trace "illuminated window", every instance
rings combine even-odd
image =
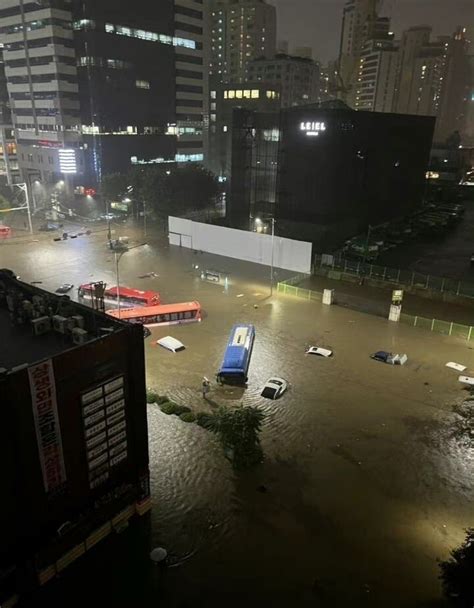
[[[258,99],[259,97],[259,90],[252,90],[251,93],[251,98],[254,99]]]
[[[216,99],[217,94],[216,91],[211,91],[210,94],[211,99]]]
[[[235,92],[237,100],[238,99],[242,99],[243,95],[243,91],[241,90],[236,90]]]
[[[150,89],[150,82],[145,80],[136,80],[136,82],[135,84],[137,88],[146,89]]]
[[[236,91],[234,90],[229,90],[228,93],[228,99],[234,99],[236,95]]]
[[[224,91],[224,99],[228,99],[228,91]]]
[[[196,41],[179,37],[174,37],[145,30],[131,28],[123,26],[106,23],[105,28],[106,33],[108,33],[141,39],[148,41],[171,45],[178,47],[182,47],[196,49]]]

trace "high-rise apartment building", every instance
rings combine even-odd
[[[427,47],[429,43],[431,32],[431,27],[424,25],[412,27],[403,32],[399,47],[399,61],[395,96],[394,101],[394,111],[401,113],[408,113],[412,93],[415,62],[423,47]]]
[[[354,109],[382,112],[392,112],[398,62],[398,50],[391,40],[369,40],[364,46],[360,57],[356,83]]]
[[[247,65],[251,60],[262,57],[271,58],[275,55],[276,45],[276,8],[262,0],[211,0],[211,36],[210,73],[223,82],[244,82],[247,77]]]
[[[74,182],[84,184],[99,183],[102,175],[116,171],[126,171],[132,164],[203,161],[203,122],[206,96],[204,71],[205,6],[201,0],[160,0],[159,4],[142,0],[118,6],[115,0],[44,0],[39,4],[16,0],[0,0],[0,30],[3,34],[7,83],[18,144],[19,162],[24,174],[47,180],[62,179],[64,175],[80,175]]]
[[[248,82],[262,82],[276,86],[280,93],[281,107],[285,108],[320,101],[320,65],[311,59],[298,56],[278,55],[271,59],[260,58],[248,63]]]
[[[432,42],[429,38],[430,32],[429,27],[412,28],[404,33],[401,42],[399,72],[397,79],[397,92],[393,110],[402,113],[436,116],[435,141],[442,143],[455,131],[463,132],[467,117],[470,78],[469,69],[468,50],[469,44],[464,30],[460,28],[451,36],[443,36]]]
[[[351,92],[354,88],[357,76],[358,63],[364,46],[368,39],[373,38],[374,26],[377,20],[377,11],[380,0],[347,0],[343,10],[343,16],[340,45],[339,60],[340,96],[345,100],[349,100]]]

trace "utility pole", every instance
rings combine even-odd
[[[17,187],[24,192],[25,196],[25,201],[27,213],[30,234],[33,234],[33,228],[32,223],[30,206],[29,199],[28,186],[26,182],[15,184],[11,185]],[[24,207],[18,207],[10,210],[18,210],[26,208]]]
[[[118,318],[121,318],[120,286],[119,267],[119,263],[123,255],[129,251],[133,249],[147,245],[147,243],[142,243],[126,249],[118,253],[114,250],[114,256],[116,276],[117,301],[118,309]]]
[[[274,263],[274,241],[275,223],[275,219],[273,216],[271,219],[272,224],[271,245],[271,271],[270,275],[271,289],[270,294],[272,297],[273,293],[273,285]]]

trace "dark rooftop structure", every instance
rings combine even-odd
[[[142,514],[150,508],[143,330],[141,326],[124,323],[95,310],[22,282],[10,270],[0,270],[0,330],[3,346],[0,350],[0,475],[2,479],[2,498],[0,506],[0,605],[36,586],[44,584],[135,514]]]

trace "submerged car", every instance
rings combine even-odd
[[[178,340],[170,336],[167,336],[158,340],[157,339],[157,344],[168,350],[169,350],[175,353],[180,351],[185,350],[185,346]]]
[[[288,387],[288,383],[284,379],[277,377],[271,377],[266,383],[261,393],[263,397],[274,400],[282,396]]]
[[[65,294],[69,292],[74,286],[73,284],[65,283],[64,283],[56,289],[56,293],[63,294]]]
[[[393,365],[404,365],[407,360],[407,355],[405,354],[402,355],[396,354],[395,355],[389,352],[385,351],[378,351],[369,356],[373,359],[385,363]]]
[[[305,354],[309,355],[313,355],[325,357],[330,357],[333,355],[333,351],[329,349],[321,347],[313,346],[309,346],[311,347],[308,347]]]

